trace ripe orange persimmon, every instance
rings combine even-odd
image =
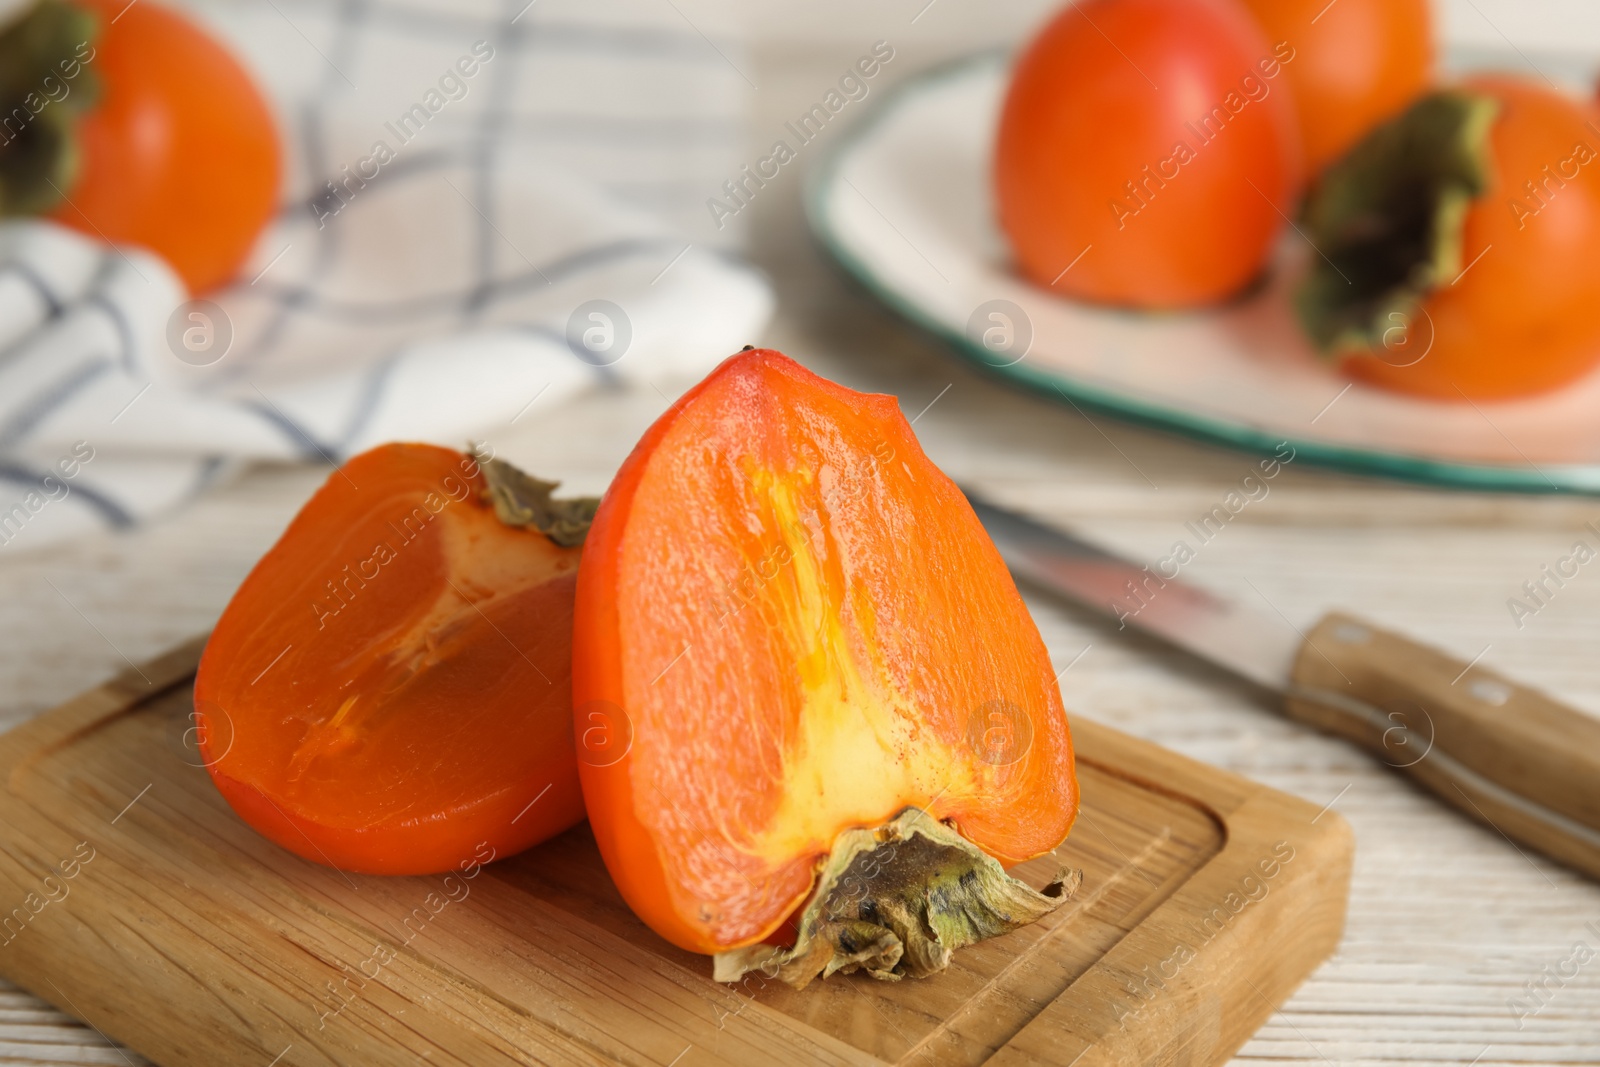
[[[94,237],[146,247],[166,259],[193,294],[213,289],[234,277],[276,208],[281,166],[279,139],[270,109],[248,73],[227,49],[187,16],[154,0],[37,0],[31,10],[0,32],[0,112],[8,121],[0,136],[0,215],[43,214]]]
[[[244,821],[278,844],[312,861],[366,873],[413,874],[452,870],[487,846],[502,857],[545,839],[583,819],[570,713],[570,626],[579,550],[507,521],[533,524],[569,543],[582,535],[584,503],[548,501],[549,484],[529,480],[507,465],[427,445],[393,444],[350,459],[312,498],[237,591],[207,643],[195,685],[197,745],[218,789]],[[544,522],[552,506],[565,523]]]
[[[858,952],[849,961],[877,975],[927,973],[917,936],[872,913],[893,910],[868,887],[866,903],[827,898],[827,915],[816,912],[844,851],[898,839],[900,862],[911,864],[926,840],[945,834],[944,849],[976,851],[974,879],[1048,909],[1000,868],[1055,849],[1072,825],[1078,801],[1068,726],[1045,647],[999,555],[959,490],[926,458],[892,397],[857,394],[819,378],[773,350],[750,350],[731,358],[671,407],[640,441],[601,502],[581,563],[574,635],[574,709],[582,782],[591,825],[608,869],[633,910],[662,937],[692,951],[719,955],[718,976],[729,979],[753,963],[750,955],[783,951],[761,943],[797,914],[798,952],[842,923]],[[785,977],[800,985],[823,969],[829,953],[784,959]],[[920,898],[906,905],[938,931],[938,907]],[[946,939],[934,958],[966,942]],[[900,835],[907,818],[923,828]]]
[[[1328,261],[1317,259],[1298,297],[1301,316],[1314,340],[1359,380],[1423,397],[1449,401],[1508,398],[1543,392],[1572,382],[1600,360],[1600,116],[1594,105],[1520,78],[1482,75],[1428,96],[1391,123],[1381,127],[1329,172],[1307,206],[1307,230]]]
[[[1423,92],[1431,76],[1434,57],[1430,0],[1243,0],[1272,43],[1285,42],[1296,52],[1296,60],[1284,68],[1301,129],[1306,172],[1312,175],[1340,156],[1378,124],[1393,117]]]
[[[994,184],[999,220],[1021,272],[1036,283],[1085,300],[1145,309],[1187,308],[1213,303],[1236,293],[1260,274],[1299,195],[1302,177],[1297,122],[1281,74],[1298,60],[1292,47],[1268,40],[1236,0],[1086,0],[1069,6],[1048,23],[1017,59],[1002,109],[994,160]]]

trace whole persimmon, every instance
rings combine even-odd
[[[715,956],[719,981],[760,966],[797,986],[841,968],[891,979],[937,972],[956,948],[1036,919],[1063,900],[1060,880],[1036,890],[1001,869],[1056,849],[1074,821],[1078,797],[1068,723],[1044,645],[1000,556],[962,494],[923,454],[893,397],[860,395],[817,377],[775,351],[751,350],[733,357],[677,402],[643,437],[602,500],[580,564],[573,650],[575,732],[586,806],[599,851],[627,903],[657,933],[683,948]]]
[[[1376,125],[1393,117],[1423,92],[1431,77],[1434,59],[1431,0],[1244,0],[1270,40],[1293,48],[1298,58],[1284,69],[1299,120],[1306,172],[1313,175],[1344,153]]]
[[[1307,233],[1321,252],[1297,295],[1300,315],[1313,340],[1358,380],[1418,396],[1447,401],[1514,398],[1555,389],[1587,373],[1600,356],[1600,126],[1594,105],[1515,76],[1477,76],[1423,98],[1400,117],[1380,127],[1328,173],[1306,206]]]
[[[1283,72],[1299,60],[1291,45],[1274,46],[1236,0],[1084,0],[1056,15],[1017,58],[1000,116],[994,163],[994,186],[1000,223],[1021,273],[1043,287],[1084,300],[1143,309],[1191,309],[1233,296],[1260,275],[1299,196],[1302,178],[1299,132]]]
[[[0,135],[0,215],[44,215],[96,238],[146,247],[168,262],[193,294],[213,289],[233,279],[277,206],[282,150],[272,113],[248,72],[226,48],[188,16],[154,0],[39,0],[0,35],[0,107],[10,123]]]

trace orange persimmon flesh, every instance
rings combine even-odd
[[[453,869],[485,842],[503,857],[546,839],[583,818],[570,724],[570,631],[579,549],[558,547],[541,532],[504,525],[483,498],[485,478],[476,458],[429,445],[392,444],[358,455],[328,479],[244,582],[224,613],[206,647],[195,685],[198,745],[216,785],[240,817],[275,843],[314,862],[366,873],[415,874]]]
[[[590,529],[580,569],[572,661],[580,772],[591,825],[608,869],[631,907],[655,931],[682,948],[710,954],[768,939],[807,898],[821,862],[842,830],[883,825],[908,805],[921,807],[1007,866],[1048,851],[1064,840],[1078,800],[1068,726],[1047,652],[1004,564],[959,489],[924,455],[892,396],[858,394],[819,378],[777,352],[751,349],[728,360],[681,399],[648,431],[613,482]],[[1000,706],[1027,723],[1028,742],[1004,761],[986,759],[975,742]]]

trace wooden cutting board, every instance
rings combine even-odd
[[[584,826],[531,851],[444,879],[353,876],[302,861],[257,836],[233,815],[211,785],[194,745],[190,683],[202,644],[198,639],[0,737],[0,974],[166,1066],[316,1067],[323,1065],[702,1064],[1215,1064],[1226,1060],[1339,941],[1345,912],[1353,839],[1337,814],[1089,722],[1074,723],[1084,808],[1067,844],[1016,872],[1037,887],[1063,862],[1085,871],[1075,900],[1038,924],[958,953],[950,971],[926,980],[889,983],[839,975],[798,992],[752,977],[739,987],[712,983],[710,961],[670,947],[633,918],[612,886]]]

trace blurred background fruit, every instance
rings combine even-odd
[[[40,0],[0,30],[0,95],[7,124],[0,146],[0,215],[43,215],[102,240],[141,246],[162,256],[196,295],[222,285],[235,275],[277,206],[282,163],[279,139],[271,109],[250,75],[225,46],[182,13],[151,0]]]
[[[210,290],[233,278],[276,206],[281,164],[278,138],[271,111],[248,73],[225,47],[182,14],[149,0],[128,7],[123,0],[76,0],[101,18],[94,63],[102,79],[103,97],[78,125],[83,168],[54,217],[66,224],[110,239],[142,245],[164,256],[194,294]]]
[[[1288,214],[1293,212],[1301,184],[1299,137],[1291,99],[1281,75],[1295,62],[1292,50],[1279,54],[1236,0],[1089,0],[1062,10],[1021,53],[1003,108],[994,168],[999,217],[1020,270],[1036,283],[1084,300],[1148,309],[1187,308],[1213,303],[1237,293],[1260,274]]]
[[[1529,80],[1503,75],[1479,75],[1464,80],[1453,93],[1427,97],[1399,121],[1381,129],[1329,173],[1307,207],[1307,229],[1329,261],[1315,263],[1299,302],[1313,340],[1342,358],[1345,371],[1362,381],[1414,395],[1449,401],[1506,398],[1540,393],[1570,383],[1600,360],[1600,144],[1595,105]],[[1423,127],[1419,117],[1445,95],[1483,101],[1482,129],[1463,128],[1457,138]],[[1424,173],[1449,165],[1454,154],[1482,177],[1453,192],[1429,187]]]
[[[1430,0],[1268,0],[1243,0],[1271,42],[1285,42],[1296,51],[1296,60],[1284,68],[1300,123],[1307,173],[1314,174],[1339,157],[1375,125],[1394,116],[1423,91],[1432,74],[1435,51]]]

